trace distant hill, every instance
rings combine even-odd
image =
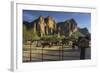
[[[30,29],[31,27],[31,23],[27,22],[28,21],[23,21],[23,25],[25,25],[27,29]]]
[[[87,28],[86,27],[84,28],[79,28],[79,30],[81,33],[85,35],[89,35],[90,34]]]

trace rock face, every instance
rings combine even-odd
[[[74,19],[66,20],[65,22],[61,22],[56,25],[58,26],[58,31],[60,31],[61,35],[65,35],[65,36],[71,36],[73,32],[75,32],[78,31],[78,27],[77,27],[77,24],[76,21]],[[60,30],[59,30],[60,29]]]
[[[60,22],[56,23],[54,19],[52,19],[54,18],[50,16],[46,17],[40,16],[40,17],[36,19],[32,22],[31,23],[25,22],[22,23],[26,26],[26,27],[30,29],[34,29],[34,33],[35,31],[39,37],[41,37],[47,35],[51,35],[58,34],[58,36],[62,36],[62,35],[66,37],[68,36],[68,37],[72,36],[73,32],[75,35],[75,32],[78,34],[86,35],[89,34],[88,29],[86,28],[79,28],[76,21],[72,18],[72,19],[67,20],[63,22]]]
[[[56,29],[56,24],[54,19],[52,18],[54,17],[49,16],[45,19],[46,23],[46,28],[47,34],[53,34]]]
[[[38,23],[40,30],[40,35],[43,36],[45,35],[45,30],[46,24],[43,16],[40,16],[39,19]]]
[[[49,16],[46,18],[45,18],[42,16],[40,16],[40,17],[32,22],[31,25],[32,26],[34,27],[34,22],[36,25],[36,30],[38,33],[38,35],[42,37],[42,36],[47,35],[54,34],[54,33],[56,30],[56,24],[54,19],[52,18],[54,17]]]

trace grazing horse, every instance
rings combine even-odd
[[[43,49],[46,45],[47,46],[51,47],[52,43],[53,42],[47,41],[42,41],[41,44]]]

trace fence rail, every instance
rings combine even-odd
[[[80,51],[76,51],[72,49],[64,49],[69,47],[65,46],[61,45],[63,46],[58,46],[60,47],[56,46],[58,48],[54,48],[54,50],[52,47],[48,49],[47,48],[49,47],[41,48],[43,47],[39,48],[33,48],[31,44],[29,48],[23,48],[23,62],[32,62],[45,61],[55,61],[66,60],[68,57],[70,61],[73,57],[73,59],[76,58],[74,59],[79,59],[79,55],[80,57],[79,52]]]

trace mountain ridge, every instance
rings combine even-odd
[[[64,35],[65,37],[70,36],[75,32],[78,32],[85,36],[87,35],[91,35],[90,34],[87,28],[86,27],[84,28],[80,28],[77,23],[75,19],[74,18],[68,19],[64,21],[60,22],[55,22],[55,19],[53,17],[49,16],[46,17],[40,16],[38,18],[29,23],[30,22],[24,21],[23,20],[23,25],[24,25],[29,29],[37,28],[36,29],[36,30],[38,34],[38,36],[51,35],[55,34]]]

